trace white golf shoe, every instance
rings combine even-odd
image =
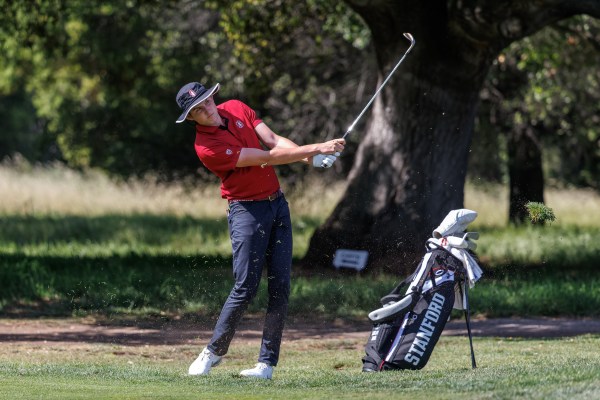
[[[207,375],[212,367],[216,366],[222,361],[222,357],[217,355],[213,353],[208,349],[204,348],[197,358],[190,366],[188,372],[189,375]]]
[[[241,371],[240,375],[244,377],[248,377],[264,379],[271,379],[273,372],[273,367],[265,363],[259,362],[254,368]]]

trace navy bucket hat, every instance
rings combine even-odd
[[[179,91],[176,97],[176,102],[183,111],[182,113],[176,121],[177,124],[185,121],[190,110],[205,100],[212,95],[218,92],[220,87],[219,82],[208,90],[201,84],[197,82],[192,82],[183,86]]]

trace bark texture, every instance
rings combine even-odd
[[[600,14],[600,1],[574,1],[542,0],[497,2],[491,1],[437,1],[346,0],[361,15],[371,30],[381,84],[410,44],[403,36],[403,32],[411,32],[416,40],[416,46],[372,105],[366,131],[351,133],[361,137],[353,169],[349,173],[347,190],[329,218],[314,234],[303,264],[307,267],[330,266],[336,248],[362,249],[370,251],[369,270],[382,268],[398,272],[413,268],[416,261],[422,256],[424,242],[449,210],[463,207],[465,178],[469,151],[480,91],[489,67],[499,52],[510,43],[533,33],[551,23],[578,13]]]

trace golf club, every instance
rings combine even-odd
[[[344,139],[352,130],[356,124],[361,118],[370,106],[374,100],[379,94],[383,88],[411,50],[415,44],[415,40],[413,36],[409,33],[402,34],[411,42],[410,46],[380,86],[363,109],[356,119],[355,119],[342,137]]]
[[[411,43],[409,47],[395,66],[383,82],[379,87],[363,109],[358,116],[352,123],[342,137],[343,139],[352,131],[354,127],[364,114],[370,106],[374,100],[379,94],[388,81],[400,65],[411,50],[415,44],[415,40],[413,36],[409,33],[403,33],[404,37],[408,39]],[[337,153],[334,155],[337,157],[341,154]]]

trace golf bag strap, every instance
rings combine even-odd
[[[377,366],[377,370],[380,371],[383,369],[383,364],[384,366],[385,360],[381,356],[377,350],[367,346],[366,351],[366,356],[371,358]]]
[[[407,278],[408,287],[407,294],[410,292],[417,293],[421,293],[424,285],[429,275],[431,269],[430,258],[430,254],[426,254],[416,271],[409,277],[410,281],[409,282]],[[420,273],[420,269],[424,269],[422,276]],[[419,278],[415,283],[414,281],[418,278]],[[413,282],[415,284],[413,287]]]
[[[431,281],[432,287],[433,288],[435,288],[437,285],[435,278],[436,278],[435,274],[432,268],[431,270],[430,268],[429,273],[429,277]]]
[[[416,272],[414,272],[410,275],[399,284],[398,287],[399,289],[400,287],[411,283],[415,276]]]
[[[384,305],[392,301],[398,301],[406,295],[401,293],[401,289],[406,285],[410,284],[414,278],[416,271],[409,276],[401,282],[387,295],[381,298],[381,303]]]

